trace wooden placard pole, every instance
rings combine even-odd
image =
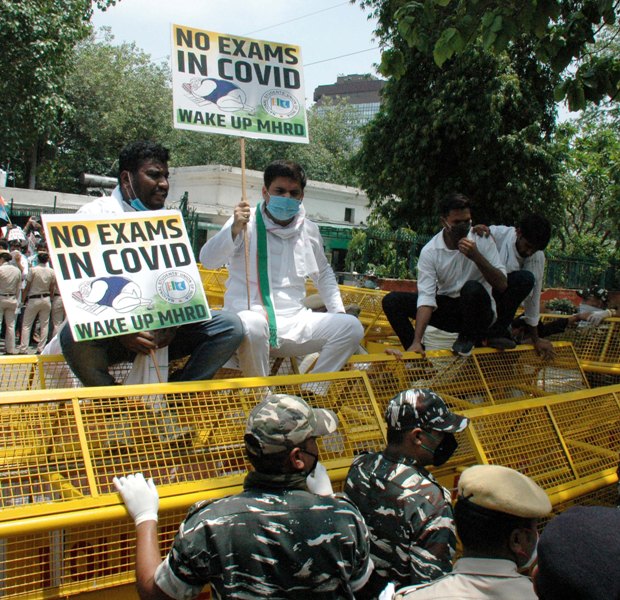
[[[245,270],[246,280],[247,302],[247,307],[249,311],[251,306],[250,287],[249,253],[249,246],[247,232],[247,223],[243,230],[243,236],[245,255]],[[241,171],[241,193],[243,202],[247,202],[246,185],[245,147],[245,138],[240,136]]]

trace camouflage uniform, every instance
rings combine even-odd
[[[396,455],[389,446],[384,452],[359,455],[354,461],[347,476],[344,491],[360,510],[367,524],[371,539],[371,555],[377,574],[386,580],[396,583],[396,587],[431,581],[450,571],[456,544],[456,539],[450,493],[440,485],[424,467],[418,464],[413,457]],[[463,430],[469,422],[466,418],[452,413],[438,395],[429,390],[411,389],[400,393],[388,403],[385,416],[389,429],[407,431],[418,427],[426,431],[440,431],[451,433]]]
[[[451,563],[456,544],[450,493],[436,482],[430,473],[416,464],[414,458],[394,457],[382,452],[362,455],[355,459],[346,479],[344,491],[360,510],[367,524],[371,538],[371,554],[377,574],[399,585],[408,585],[430,581],[451,570]]]
[[[156,571],[155,580],[158,587],[173,598],[184,599],[197,596],[205,584],[211,583],[214,598],[254,599],[260,597],[279,599],[290,598],[349,599],[366,584],[372,571],[367,528],[358,510],[346,499],[332,496],[319,496],[307,491],[305,473],[271,475],[254,471],[246,477],[243,493],[214,501],[195,504],[181,525],[169,554]],[[309,438],[334,432],[338,421],[331,411],[310,408],[302,399],[273,394],[251,412],[246,431],[246,449],[251,453],[276,454],[299,445]],[[248,444],[248,433],[254,443]]]

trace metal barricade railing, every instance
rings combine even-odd
[[[520,346],[513,350],[502,352],[490,349],[475,349],[470,357],[465,358],[453,355],[450,351],[428,351],[425,357],[415,353],[403,353],[402,358],[381,354],[351,356],[347,366],[353,369],[366,371],[375,396],[382,410],[386,408],[388,400],[401,391],[413,387],[427,387],[440,394],[453,409],[459,410],[584,389],[590,387],[570,343],[557,342],[553,345],[557,354],[553,360],[546,361],[539,357],[531,346]]]
[[[616,472],[620,451],[620,386],[616,385],[501,405],[476,408],[464,412],[471,420],[467,433],[475,462],[509,466],[529,476],[546,490],[554,504],[565,502],[617,482]]]
[[[141,471],[156,479],[160,495],[160,537],[162,548],[167,548],[188,507],[194,502],[239,492],[248,465],[244,456],[243,437],[248,411],[268,393],[276,392],[305,394],[314,406],[334,409],[341,421],[338,431],[319,440],[321,457],[337,489],[341,488],[352,458],[361,451],[378,451],[386,445],[381,403],[372,390],[379,390],[371,369],[332,374],[235,379],[204,382],[29,391],[0,393],[0,427],[3,433],[0,455],[0,551],[4,560],[0,576],[1,593],[8,598],[48,598],[127,585],[134,579],[134,529],[111,482],[113,475]],[[460,403],[460,411],[472,420],[469,429],[457,435],[460,445],[452,460],[434,472],[443,484],[453,488],[462,469],[476,463],[504,464],[531,476],[547,491],[555,507],[610,498],[620,447],[620,386],[537,397],[464,408],[467,401],[458,398],[470,385],[446,368],[444,384]],[[406,374],[412,371],[404,360],[400,365]],[[304,384],[313,384],[313,393],[306,392]],[[484,377],[485,364],[478,367]]]
[[[133,580],[134,560],[134,531],[118,496],[113,489],[112,476],[139,471],[155,478],[160,496],[160,540],[166,548],[189,506],[195,501],[219,497],[240,491],[247,468],[243,439],[248,412],[268,393],[277,392],[309,395],[301,387],[303,383],[313,383],[312,405],[333,409],[341,420],[338,431],[318,440],[322,460],[337,485],[341,485],[353,456],[365,450],[376,451],[385,446],[385,428],[366,375],[357,371],[334,374],[228,380],[206,382],[11,392],[0,393],[0,424],[3,434],[0,446],[0,552],[3,558],[0,574],[0,591],[5,598],[56,597],[122,585]]]

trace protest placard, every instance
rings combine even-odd
[[[91,216],[80,214],[55,214],[43,215],[46,237],[60,292],[75,341],[121,335],[203,321],[212,318],[181,214],[173,209],[127,213],[121,216]]]
[[[172,25],[172,69],[174,128],[280,141],[308,143],[308,136],[301,53],[298,46],[252,39],[234,35],[217,33],[180,25]]]

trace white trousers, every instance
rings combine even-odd
[[[364,334],[363,326],[356,317],[345,314],[306,312],[301,316],[310,330],[310,339],[302,343],[292,340],[280,339],[280,348],[269,348],[269,330],[267,320],[263,314],[249,310],[245,310],[237,313],[243,324],[245,337],[238,350],[239,364],[244,376],[268,376],[270,371],[269,357],[284,357],[301,356],[316,352],[320,353],[312,372],[338,372],[344,365],[350,356],[356,353]]]

